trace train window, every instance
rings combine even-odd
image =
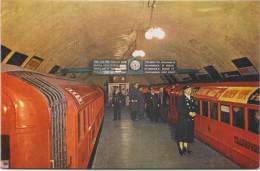
[[[206,101],[202,101],[202,109],[203,111],[202,115],[208,117],[208,102]]]
[[[210,108],[211,114],[210,112],[211,119],[219,120],[218,119],[218,107],[217,103],[212,103],[210,104]]]
[[[90,121],[89,119],[90,125],[91,127],[92,121],[92,104],[90,102],[89,107],[89,117]]]
[[[39,57],[35,56],[33,56],[25,66],[25,68],[32,70],[34,70],[38,68],[39,66],[43,61],[43,59]]]
[[[228,123],[229,125],[230,121],[230,107],[227,105],[221,105],[221,121],[225,123]]]
[[[92,123],[94,123],[95,117],[95,109],[94,102],[92,102],[92,114],[91,119],[92,117]]]
[[[92,122],[92,104],[90,102],[89,107],[89,126],[91,126]]]
[[[195,104],[196,108],[195,109],[197,114],[198,114],[202,113],[200,111],[200,100],[199,99],[195,99]]]
[[[249,131],[254,133],[259,134],[259,124],[260,116],[260,112],[259,110],[249,109],[248,112],[248,129]]]
[[[248,102],[249,104],[253,104],[260,105],[260,88],[258,88],[249,98]]]
[[[81,113],[80,117],[82,118],[80,118],[81,122],[81,127],[80,125],[81,131],[80,130],[81,133],[81,138],[84,138],[85,132],[85,127],[84,123],[85,125],[84,114],[84,110],[82,110]]]
[[[90,110],[88,105],[87,112],[87,117],[88,123],[87,121],[88,125],[88,129],[90,125],[90,115],[89,117],[90,113]]]
[[[18,65],[16,66],[21,66],[28,56],[24,54],[17,52],[15,52],[8,61],[7,64]]]
[[[80,133],[81,135],[80,130],[81,121],[80,118],[80,112],[78,112],[78,143],[80,140]]]
[[[233,126],[236,127],[244,129],[244,108],[235,106],[232,108],[233,114]]]
[[[9,135],[1,135],[1,160],[4,161],[8,162],[10,159],[10,139]],[[3,162],[2,164],[4,164]]]
[[[83,121],[84,133],[86,132],[86,111],[84,109],[83,114]]]

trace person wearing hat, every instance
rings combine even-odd
[[[114,92],[113,93],[112,102],[112,106],[114,110],[114,119],[112,120],[120,120],[121,118],[121,108],[123,96],[119,88],[117,87],[116,87]]]
[[[138,89],[139,88],[139,84],[137,83],[133,83],[135,84],[131,87],[129,95],[130,103],[131,118],[134,122],[135,121],[139,119],[138,117],[141,109],[140,107],[141,103],[141,99],[143,95],[142,94]]]
[[[192,89],[189,85],[187,85],[183,87],[183,95],[179,96],[177,100],[177,106],[176,106],[178,114],[178,118],[176,126],[175,138],[178,145],[178,147],[180,155],[182,155],[186,153],[186,152],[190,154],[191,152],[188,148],[188,144],[192,142],[193,142],[194,136],[194,117],[196,116],[195,109],[195,102],[193,98],[191,97]]]
[[[147,96],[147,112],[149,113],[147,113],[151,122],[156,121],[154,122],[158,122],[159,116],[159,101],[158,97],[155,93],[155,89],[154,91],[153,87],[149,87],[150,91]]]

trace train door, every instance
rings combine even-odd
[[[15,112],[13,104],[9,96],[2,92],[2,99],[1,113],[2,111],[1,120],[1,168],[12,168],[12,164],[13,166],[15,163],[15,156],[12,156],[14,149],[15,135],[14,137],[15,129],[15,124],[11,124],[11,123],[15,123],[15,116],[14,114]],[[9,138],[12,137],[12,139]]]

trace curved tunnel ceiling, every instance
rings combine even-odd
[[[237,70],[230,60],[247,56],[255,66],[259,69],[259,47],[260,41],[259,36],[260,2],[226,1],[228,2],[218,1],[197,2],[179,1],[156,1],[156,7],[154,8],[151,22],[152,26],[158,26],[164,29],[166,33],[165,39],[161,40],[145,40],[143,34],[149,27],[151,8],[148,8],[147,1],[127,1],[127,2],[68,0],[2,0],[2,44],[15,51],[19,51],[30,56],[36,55],[45,59],[37,70],[41,72],[48,72],[55,65],[59,65],[63,67],[85,67],[90,65],[92,59],[121,59],[126,57],[122,55],[126,52],[127,48],[136,40],[136,48],[145,50],[146,54],[145,59],[176,59],[178,67],[200,69],[205,66],[213,64],[218,71],[223,72]],[[156,76],[142,76],[137,79],[142,82],[163,82]],[[81,74],[80,78],[86,80],[91,81],[89,75]],[[135,79],[133,76],[128,79]],[[104,77],[100,77],[101,82]]]

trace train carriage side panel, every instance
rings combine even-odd
[[[75,149],[77,157],[76,158],[77,162],[76,167],[79,168],[86,168],[90,158],[96,138],[96,133],[99,129],[99,125],[96,125],[97,121],[97,114],[94,112],[103,107],[104,106],[97,106],[97,101],[101,95],[97,90],[97,88],[92,88],[89,86],[84,86],[80,84],[76,85],[71,85],[67,84],[61,86],[64,90],[70,97],[72,99],[74,107],[76,108],[75,114],[74,129],[76,133],[75,142]]]
[[[77,168],[78,164],[78,160],[77,155],[78,157],[77,150],[74,149],[77,149],[77,140],[76,135],[77,137],[77,131],[76,127],[77,123],[77,112],[78,110],[76,106],[72,97],[64,91],[64,95],[66,96],[67,102],[67,108],[66,123],[67,129],[66,133],[67,151],[67,167],[70,168]]]
[[[203,116],[204,111],[202,106],[200,115],[198,115],[196,119],[200,120],[200,125],[196,125],[196,134],[199,139],[208,144],[238,164],[243,167],[250,168],[255,168],[259,167],[259,135],[253,135],[245,129],[247,128],[242,129],[232,126],[234,125],[233,120],[235,113],[233,113],[233,107],[244,109],[246,111],[248,106],[249,105],[245,104],[249,95],[257,88],[251,87],[227,87],[217,98],[219,100],[214,102],[218,104],[218,119],[211,118],[212,112],[210,104],[213,102],[212,98],[200,92],[197,94],[198,98],[202,101],[209,102],[208,109],[208,116]],[[253,152],[247,149],[241,147],[241,142],[238,141],[243,141],[244,145],[246,140],[247,145],[256,148]],[[227,122],[222,116],[221,112],[225,113],[229,116]],[[244,122],[248,121],[245,116]],[[247,112],[242,115],[247,116]],[[213,93],[210,90],[209,93]],[[240,148],[238,145],[240,142]],[[246,125],[246,123],[243,124]]]
[[[195,98],[200,102],[198,114],[195,119],[195,136],[199,139],[212,147],[243,167],[248,168],[259,168],[259,122],[260,116],[259,97],[259,83],[257,82],[245,83],[237,82],[235,83],[222,83],[198,84],[191,85],[194,87],[199,87],[199,91],[195,92]],[[258,133],[253,133],[248,130],[252,123],[249,123],[249,117],[255,117],[248,113],[248,111],[253,109],[259,113],[257,116],[258,118]],[[235,122],[237,124],[238,120],[234,120],[237,114],[233,113],[233,108],[238,107],[245,110],[244,117],[244,128],[239,128],[234,126]],[[169,93],[172,99],[178,96],[178,91],[181,91],[178,86]],[[178,117],[176,110],[171,110],[170,115],[176,115],[173,117]],[[249,97],[257,101],[257,102],[251,100],[252,104],[248,104]],[[225,121],[225,115],[228,114],[229,121]],[[257,88],[258,90],[255,95],[251,95]],[[174,109],[177,106],[170,106]],[[215,109],[216,114],[212,115]]]

